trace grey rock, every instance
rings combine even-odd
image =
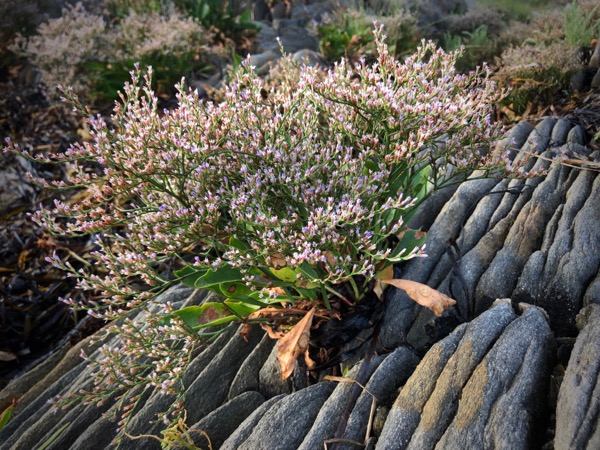
[[[269,50],[259,53],[251,55],[248,60],[249,64],[254,67],[259,68],[280,58],[280,52],[276,51],[269,49]]]
[[[582,306],[582,300],[586,287],[594,278],[600,268],[600,230],[597,225],[600,221],[600,210],[597,205],[600,194],[600,177],[589,171],[577,171],[577,177],[568,192],[554,240],[548,251],[541,287],[538,304],[549,313],[552,327],[560,336],[576,334],[575,317]]]
[[[507,137],[499,141],[496,145],[494,151],[495,154],[503,154],[507,152],[510,160],[514,159],[518,152],[524,145],[534,128],[529,122],[521,121],[514,127],[510,131]]]
[[[551,117],[547,117],[541,121],[530,134],[528,138],[515,159],[515,162],[519,162],[525,159],[529,158],[533,155],[541,154],[548,148],[551,143],[552,132],[557,121],[557,118]],[[533,158],[530,160],[531,166],[535,163],[537,159]],[[525,167],[528,168],[527,164]]]
[[[262,53],[270,50],[275,52],[279,52],[279,45],[276,40],[277,36],[277,32],[274,28],[269,25],[263,24],[256,37],[255,44],[254,53]]]
[[[196,446],[200,448],[208,448],[210,444],[214,448],[220,448],[225,440],[234,432],[239,425],[259,407],[265,402],[265,398],[258,392],[245,392],[224,404],[209,414],[191,427],[190,432]],[[205,433],[209,437],[208,441],[200,432]]]
[[[571,77],[569,85],[571,91],[577,92],[581,92],[585,91],[588,84],[589,78],[589,71],[583,69],[578,71]]]
[[[188,420],[193,423],[198,421],[223,403],[226,399],[230,384],[233,380],[243,362],[262,338],[263,332],[257,327],[253,327],[247,337],[248,342],[239,333],[235,334],[192,383],[186,391],[186,402],[191,405],[188,411]]]
[[[285,19],[289,18],[289,14],[290,12],[288,9],[287,4],[283,2],[279,2],[281,3],[276,3],[273,7],[271,11],[272,19],[275,20]]]
[[[270,9],[265,1],[266,0],[254,0],[253,13],[253,19],[258,22],[266,21],[270,21],[272,18]]]
[[[524,305],[522,315],[516,318],[505,330],[482,361],[473,372],[468,382],[462,391],[456,415],[437,445],[441,448],[489,448],[513,450],[534,448],[540,445],[539,437],[543,429],[540,421],[546,411],[546,391],[548,386],[550,370],[554,359],[555,342],[544,311],[530,305]]]
[[[298,51],[292,55],[291,59],[296,62],[310,67],[316,67],[325,70],[329,67],[328,63],[322,55],[315,51],[306,49],[303,49]]]
[[[290,26],[297,27],[304,27],[307,22],[302,19],[297,19],[282,18],[278,19],[273,19],[271,26],[278,31],[282,30],[286,27]]]
[[[436,387],[430,398],[424,406],[419,424],[414,432],[407,448],[420,449],[432,448],[441,437],[456,413],[460,398],[460,394],[476,367],[481,361],[507,326],[516,316],[510,305],[505,302],[499,302],[496,306],[469,323],[463,337],[456,350],[437,380]],[[419,372],[419,367],[412,376],[419,378],[430,376]]]
[[[562,118],[560,118],[555,125],[552,131],[551,141],[554,146],[563,145],[566,141],[569,132],[573,126],[569,120]]]
[[[421,414],[424,407],[434,390],[438,379],[454,353],[467,328],[466,323],[455,329],[453,333],[443,340],[435,344],[426,354],[413,374],[401,390],[388,415],[377,443],[377,449],[390,449],[405,448],[414,432],[419,424]]]
[[[84,429],[79,429],[79,433],[76,439],[69,448],[69,450],[100,450],[111,447],[111,450],[114,446],[111,443],[117,434],[118,425],[116,420],[108,418],[106,414],[100,416],[94,423]]]
[[[458,186],[449,186],[436,192],[435,192],[422,203],[407,224],[409,228],[419,230],[429,230],[445,204],[454,194],[458,188]]]
[[[578,125],[577,125],[571,129],[569,133],[567,138],[567,142],[572,143],[576,143],[582,145],[584,145],[586,140],[585,137],[585,133],[583,129]]]
[[[240,450],[283,450],[298,448],[314,421],[321,407],[336,386],[332,382],[323,382],[311,386],[289,395],[278,402],[268,411],[262,417],[246,440],[236,448]]]
[[[591,81],[590,86],[595,89],[600,88],[600,70],[598,70],[595,74]]]
[[[526,305],[520,317],[514,313],[509,301],[497,301],[492,308],[470,323],[461,325],[449,336],[431,348],[401,391],[390,411],[377,444],[377,449],[487,448],[526,448],[540,432],[536,425],[545,405],[544,393],[549,379],[549,369],[553,360],[554,340],[545,315],[540,309]]]
[[[326,0],[327,1],[321,1],[304,4],[300,2],[294,2],[291,9],[290,17],[293,19],[302,20],[305,24],[312,20],[313,20],[319,23],[323,20],[324,16],[333,12],[336,6],[334,2]]]
[[[248,391],[258,391],[260,386],[259,375],[261,369],[271,353],[276,341],[265,334],[258,345],[254,349],[243,363],[231,384],[228,395],[228,399],[230,400],[238,396],[242,393]]]
[[[586,291],[584,295],[583,301],[584,307],[592,304],[600,304],[600,272],[596,276],[594,280],[589,286]]]
[[[473,205],[477,202],[496,185],[497,181],[489,179],[471,180],[461,184],[450,200],[444,207],[428,233],[426,242],[428,254],[427,258],[419,258],[408,261],[400,277],[425,283],[446,251],[448,240],[458,238],[463,223]],[[381,340],[384,347],[389,348],[394,348],[404,343],[409,329],[421,307],[410,301],[401,290],[396,290],[390,296],[381,331]]]
[[[255,427],[265,414],[275,408],[280,401],[287,396],[283,394],[276,397],[274,397],[266,401],[261,405],[251,414],[237,428],[223,443],[220,450],[237,450],[242,443],[251,435]]]
[[[600,359],[598,355],[600,351],[600,305],[590,305],[582,311],[582,318],[587,322],[581,331],[575,343],[559,393],[558,403],[556,413],[556,425],[555,450],[581,449],[590,450],[600,448],[600,429],[598,422],[600,415]]]
[[[517,285],[518,278],[531,254],[540,248],[547,223],[564,199],[572,178],[568,169],[562,166],[550,172],[546,178],[535,190],[530,200],[520,211],[511,228],[501,249],[497,252],[489,266],[481,277],[475,291],[476,314],[486,310],[495,299],[509,297]]]
[[[589,62],[589,67],[600,68],[600,39],[598,39],[592,55]]]
[[[0,433],[0,450],[7,450],[12,448],[19,439],[25,436],[35,435],[30,441],[31,449],[37,442],[65,413],[64,411],[58,413],[54,419],[50,413],[48,418],[54,422],[49,424],[43,419],[50,409],[49,401],[57,396],[71,385],[80,373],[81,367],[77,366],[62,376],[28,405],[17,415],[13,416],[11,420],[7,425]]]
[[[23,157],[6,154],[0,154],[0,215],[4,215],[20,208],[32,206],[32,202],[35,198],[37,189],[30,183],[26,179],[26,173],[31,172],[35,176],[36,172],[31,162],[27,161]]]
[[[343,439],[363,442],[365,439],[373,401],[378,405],[391,405],[399,389],[406,381],[413,372],[420,360],[414,352],[405,347],[400,347],[386,357],[369,380],[365,389],[357,400],[348,421]],[[349,450],[353,447],[340,446]]]
[[[174,400],[174,396],[155,390],[149,399],[143,402],[143,405],[139,411],[133,413],[133,415],[128,426],[130,435],[135,435],[148,434],[152,432],[160,433],[161,424],[154,424],[159,413],[166,411],[169,406]],[[234,335],[235,330],[233,327],[221,335],[210,345],[199,354],[192,362],[185,373],[183,381],[186,386],[190,386],[197,377],[216,357],[219,352],[224,348]],[[136,448],[142,450],[156,446],[156,441],[148,439],[140,439],[126,443],[132,450]]]
[[[60,421],[50,430],[46,434],[38,443],[41,444],[52,441],[45,448],[49,450],[56,450],[71,449],[72,444],[77,440],[83,430],[94,423],[107,410],[111,402],[108,402],[101,407],[80,404],[68,411]],[[104,447],[103,442],[93,442],[88,442],[88,449],[93,450],[97,449],[99,450]],[[49,413],[54,415],[54,410]],[[34,448],[26,446],[22,448]]]
[[[295,369],[290,377],[284,380],[281,374],[281,368],[277,359],[278,341],[273,347],[269,356],[260,370],[259,375],[259,390],[267,399],[282,394],[287,394],[307,386],[307,382],[306,371],[303,358],[299,358]]]
[[[279,30],[279,35],[283,49],[286,54],[290,54],[305,49],[316,51],[318,51],[318,42],[304,27],[292,26],[287,26],[284,28]]]
[[[350,407],[349,403],[354,391],[362,389],[357,384],[340,382],[335,388],[333,392],[321,407],[313,425],[304,438],[298,450],[311,450],[317,448],[322,448],[325,440],[333,438],[340,421],[341,415]],[[365,365],[364,359],[351,368],[346,375],[346,378],[355,379],[360,371],[362,376],[369,379],[378,368],[383,359],[382,357],[374,357]]]

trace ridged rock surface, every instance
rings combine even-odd
[[[578,337],[577,314],[584,307],[600,302],[600,176],[594,171],[557,166],[544,178],[527,180],[473,179],[433,197],[412,220],[411,226],[428,228],[428,257],[410,261],[401,268],[401,277],[423,282],[454,297],[459,303],[440,318],[412,302],[401,290],[389,294],[377,354],[351,368],[348,378],[363,374],[365,391],[355,383],[323,381],[309,386],[303,368],[298,368],[290,380],[282,381],[276,362],[276,345],[256,327],[245,341],[233,327],[198,354],[182,377],[186,389],[187,423],[193,430],[206,432],[214,448],[317,449],[336,435],[342,415],[348,420],[337,436],[347,440],[337,448],[351,448],[350,440],[381,449],[412,448],[533,448],[552,438],[554,406],[547,399],[557,359],[555,340],[562,342],[563,353],[571,350],[567,342],[577,337],[560,391],[556,413],[556,449],[599,448],[598,356],[600,352],[600,306],[592,305],[586,311],[588,321]],[[70,410],[53,410],[50,400],[91,385],[91,368],[77,357],[81,349],[98,356],[98,345],[87,340],[70,349],[64,348],[49,363],[13,381],[0,395],[1,409],[18,399],[14,415],[0,435],[0,450],[46,448],[52,450],[79,450],[112,449],[117,424],[106,415],[115,409],[114,399],[99,407],[79,405]],[[518,159],[527,154],[553,155],[563,152],[598,160],[584,145],[582,129],[567,120],[548,117],[534,126],[523,121],[498,146]],[[174,399],[157,391],[143,393],[140,407],[133,412],[129,432],[135,435],[160,433],[161,426],[153,421]],[[163,294],[160,300],[178,307],[204,302],[211,296],[179,286]],[[160,449],[158,441],[145,438],[125,442],[123,449]],[[198,445],[206,446],[205,436],[193,432]],[[533,158],[529,164],[545,168],[548,162]],[[118,348],[118,336],[103,341]],[[133,319],[144,327],[144,312]],[[371,421],[381,424],[368,433]]]
[[[590,450],[600,448],[600,428],[599,424],[600,412],[600,305],[594,304],[583,310],[580,316],[583,328],[578,337],[572,352],[560,392],[557,408],[555,450],[582,449]]]

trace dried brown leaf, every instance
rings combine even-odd
[[[275,339],[280,339],[284,337],[286,334],[282,331],[278,329],[279,330],[274,330],[273,326],[268,324],[267,324],[262,323],[261,326],[267,333],[270,338]]]
[[[17,355],[14,354],[14,353],[6,351],[1,351],[0,349],[0,361],[12,361],[17,359]]]
[[[410,280],[400,279],[383,279],[382,282],[403,290],[417,303],[432,310],[437,317],[441,316],[444,310],[456,304],[456,301],[442,293],[424,284]]]
[[[287,379],[292,373],[295,367],[297,359],[300,355],[307,352],[310,338],[310,331],[312,322],[316,309],[315,305],[304,317],[301,321],[296,324],[284,337],[279,340],[279,344],[277,357],[281,368],[282,378]]]

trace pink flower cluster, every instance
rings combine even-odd
[[[485,151],[502,130],[490,120],[492,106],[500,94],[485,70],[465,75],[455,73],[454,65],[459,53],[445,53],[428,41],[401,64],[390,55],[379,30],[375,32],[378,55],[377,63],[352,67],[343,61],[327,73],[308,67],[299,67],[285,58],[276,84],[268,85],[246,65],[235,75],[221,104],[205,103],[179,85],[178,108],[159,112],[148,74],[144,78],[135,70],[109,123],[100,117],[90,117],[93,141],[77,144],[53,159],[71,164],[69,185],[88,189],[87,199],[78,203],[58,202],[52,210],[41,209],[35,218],[52,233],[72,235],[94,234],[99,248],[94,257],[107,269],[101,276],[74,269],[56,258],[52,262],[80,278],[82,288],[102,291],[108,308],[102,314],[115,315],[150,296],[139,291],[169,284],[158,268],[161,262],[196,255],[196,266],[217,267],[228,265],[246,270],[273,265],[295,267],[308,262],[318,274],[309,281],[333,286],[356,278],[367,284],[383,266],[424,254],[422,248],[393,249],[389,239],[405,229],[403,218],[435,189],[460,181],[474,169],[494,170],[505,167],[506,161]],[[89,161],[103,166],[101,174],[89,170]],[[231,237],[244,243],[244,249],[230,245]]]

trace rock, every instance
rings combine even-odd
[[[327,1],[321,1],[304,4],[300,2],[293,2],[290,16],[292,19],[301,20],[306,24],[312,20],[316,21],[318,23],[322,22],[325,15],[330,14],[336,9],[336,2],[325,0]]]
[[[419,258],[408,261],[404,267],[400,277],[420,282],[426,282],[432,272],[445,253],[449,239],[456,239],[461,231],[463,221],[467,217],[472,206],[478,201],[496,185],[497,181],[489,179],[482,180],[472,180],[462,183],[448,202],[444,206],[428,233],[426,242],[428,253],[427,258]],[[401,290],[394,290],[390,296],[381,332],[382,345],[387,348],[394,348],[404,343],[409,330],[421,307],[410,301]]]
[[[306,49],[302,49],[293,54],[291,58],[292,60],[310,67],[315,67],[319,68],[323,70],[327,70],[329,66],[328,62],[325,59],[322,55],[312,50]]]
[[[231,384],[227,398],[230,400],[238,396],[242,393],[248,391],[258,391],[260,387],[259,375],[262,367],[264,367],[266,361],[271,353],[276,341],[265,334],[260,342],[242,364]]]
[[[594,280],[589,286],[586,291],[584,295],[583,301],[584,307],[592,304],[600,304],[600,274],[598,274]]]
[[[600,427],[598,426],[600,414],[600,360],[598,356],[600,352],[600,305],[591,305],[582,310],[582,316],[586,316],[586,323],[576,340],[559,393],[556,415],[556,432],[554,444],[555,450],[582,449],[590,450],[600,448]]]
[[[285,380],[282,378],[280,365],[277,359],[278,341],[273,347],[269,356],[260,370],[259,375],[259,390],[267,399],[282,394],[287,394],[307,386],[306,370],[303,359],[299,358],[296,368],[290,377]]]
[[[263,66],[280,58],[280,53],[272,50],[268,50],[261,53],[251,55],[248,60],[248,63],[252,66],[259,68]]]
[[[499,301],[489,310],[470,323],[461,326],[431,349],[402,389],[389,414],[378,442],[376,449],[489,448],[527,448],[542,431],[536,424],[545,404],[544,392],[549,378],[549,369],[553,358],[554,340],[544,313],[534,306],[524,306],[521,316],[515,315],[509,301]]]
[[[548,312],[552,326],[559,336],[571,336],[576,334],[575,317],[583,305],[582,300],[587,286],[600,270],[600,230],[597,225],[600,221],[600,212],[597,201],[600,197],[600,177],[590,171],[576,171],[577,176],[570,188],[560,215],[555,235],[547,252],[547,258],[541,282],[538,304]]]
[[[174,396],[162,393],[159,389],[153,391],[148,399],[141,402],[142,407],[133,413],[128,425],[129,429],[129,434],[133,435],[148,434],[154,433],[159,434],[162,427],[162,423],[155,423],[158,414],[165,412],[174,400]],[[214,342],[203,349],[189,365],[182,377],[182,381],[189,390],[192,384],[201,376],[203,372],[211,366],[218,357],[219,353],[229,346],[232,340],[238,335],[234,327],[230,327],[217,338]],[[146,439],[139,439],[127,443],[129,449],[134,449],[138,448],[144,450],[150,448],[158,443],[154,440]],[[207,300],[212,298],[212,294],[207,295],[205,290],[203,299]],[[219,390],[213,395],[218,395]],[[215,397],[210,397],[212,401]]]
[[[357,384],[340,382],[338,383],[333,392],[321,407],[313,425],[304,438],[298,450],[310,450],[322,447],[324,441],[333,437],[339,424],[342,414],[350,407],[349,403],[354,391],[362,389]],[[373,357],[364,368],[365,362],[361,361],[352,367],[346,375],[346,378],[356,379],[358,373],[362,371],[365,378],[369,379],[378,368],[384,357]]]
[[[222,348],[186,390],[186,402],[195,406],[188,409],[188,420],[193,423],[198,421],[206,415],[221,405],[226,399],[229,387],[243,362],[258,343],[264,334],[258,327],[253,327],[248,335],[247,340],[238,333],[235,333],[228,343]]]
[[[229,401],[216,409],[191,427],[189,432],[193,439],[196,446],[200,448],[208,448],[210,445],[213,448],[220,448],[225,440],[234,432],[239,425],[259,407],[265,402],[265,398],[259,393],[250,391],[242,394]],[[202,433],[206,433],[207,439]]]
[[[343,437],[345,439],[362,442],[365,438],[368,424],[371,419],[370,413],[374,399],[377,405],[384,405],[391,406],[399,389],[406,381],[413,372],[420,361],[414,352],[405,347],[401,347],[387,355],[370,378],[359,398],[358,398],[350,416]],[[354,447],[342,446],[340,448],[349,450]]]
[[[314,422],[321,407],[335,388],[335,383],[323,382],[311,386],[289,395],[279,401],[263,415],[245,441],[236,447],[240,450],[275,449],[295,449],[299,446]]]
[[[595,89],[600,88],[600,68],[595,74],[592,79],[590,86]]]
[[[277,36],[277,31],[271,26],[266,24],[262,24],[260,29],[255,39],[254,53],[262,53],[270,50],[275,52],[279,51],[279,45],[276,40]]]
[[[291,54],[301,50],[306,49],[317,52],[319,47],[318,41],[303,27],[295,26],[287,26],[284,28],[279,30],[279,35],[283,51],[287,54]]]
[[[242,443],[251,435],[256,425],[262,418],[265,414],[275,408],[278,402],[279,402],[287,396],[282,394],[276,397],[274,397],[266,401],[261,405],[243,421],[241,425],[224,441],[221,450],[237,450]]]
[[[593,53],[590,59],[589,63],[589,67],[598,68],[600,68],[600,39],[598,39]]]
[[[551,172],[536,188],[530,200],[520,211],[514,222],[510,224],[510,228],[503,245],[480,278],[475,291],[475,313],[478,314],[488,309],[491,304],[495,299],[509,297],[517,285],[518,279],[527,261],[532,253],[540,248],[547,223],[564,199],[567,191],[573,179],[570,169],[562,166]]]
[[[31,206],[35,201],[37,189],[26,180],[26,173],[29,172],[35,175],[37,173],[31,163],[23,158],[24,157],[0,153],[0,217],[4,216],[24,208]]]
[[[255,0],[253,8],[253,19],[258,22],[268,22],[272,20],[271,12],[269,7],[265,1],[266,0]]]
[[[446,338],[434,345],[424,357],[401,391],[388,414],[377,444],[377,448],[385,449],[392,448],[405,448],[409,441],[410,437],[418,426],[423,408],[435,389],[436,382],[452,356],[465,333],[467,326],[462,325]]]
[[[551,138],[551,142],[553,146],[563,145],[566,141],[569,132],[573,126],[571,122],[561,117],[556,123],[552,131]]]
[[[64,415],[64,410],[54,416],[48,412],[50,409],[49,400],[54,398],[74,383],[78,376],[81,368],[79,366],[72,369],[61,377],[28,405],[20,411],[19,415],[14,415],[11,420],[0,433],[0,450],[6,450],[19,447],[14,447],[17,441],[21,438],[28,441],[29,447],[20,447],[22,448],[33,448],[45,433]]]
[[[481,363],[477,367],[463,390],[456,415],[438,444],[442,448],[467,448],[528,449],[538,447],[542,442],[544,426],[541,420],[547,412],[545,394],[548,386],[550,370],[554,355],[555,343],[544,311],[530,305],[523,305],[522,314],[507,327]]]
[[[585,144],[586,140],[585,135],[585,131],[578,125],[571,129],[568,135],[567,142],[572,143],[576,143],[581,145]]]

